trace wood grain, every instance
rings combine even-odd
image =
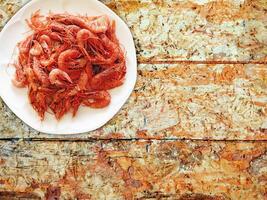
[[[167,1],[169,0],[142,0],[144,1],[132,0],[128,1],[122,0],[115,0],[107,4],[124,19],[131,29],[135,39],[140,62],[163,61],[169,62],[186,60],[193,61],[203,61],[201,62],[213,61],[266,62],[267,50],[267,6],[266,1],[258,0],[239,0],[235,1],[229,0],[209,0],[205,1],[191,0]]]
[[[137,138],[146,139],[165,139],[176,138],[199,139],[232,140],[267,140],[267,79],[267,70],[266,65],[244,64],[140,64],[138,67],[138,80],[134,91],[124,107],[121,110],[112,120],[99,130],[80,135],[69,136],[68,139],[86,139],[90,138],[99,139],[114,139],[118,138],[125,139]],[[61,138],[61,136],[51,136],[43,134],[39,134],[28,127],[18,119],[11,112],[2,102],[0,105],[0,138]]]
[[[181,199],[192,199],[196,200],[203,199],[221,200],[236,199],[266,199],[267,192],[266,187],[267,144],[259,142],[234,142],[174,141],[141,141],[122,141],[112,142],[108,141],[76,142],[24,142],[20,141],[12,142],[0,142],[0,194],[6,196],[19,195],[35,199],[56,196],[60,199]]]
[[[132,31],[136,45],[138,58],[138,80],[135,89],[127,103],[111,121],[99,130],[85,134],[65,136],[55,136],[39,133],[23,123],[0,101],[0,200],[39,199],[52,200],[87,199],[145,199],[210,200],[267,200],[267,98],[267,19],[267,5],[265,0],[173,0],[101,0],[123,18]],[[0,30],[16,11],[30,0],[0,0]]]

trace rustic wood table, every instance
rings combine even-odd
[[[103,0],[103,2],[118,14],[129,26],[134,36],[138,57],[138,80],[135,89],[127,103],[121,110],[108,124],[96,131],[81,135],[61,136],[48,135],[37,132],[26,125],[10,111],[8,107],[0,100],[0,199],[138,199],[219,200],[267,200],[267,0]],[[27,0],[0,0],[0,26],[3,27],[6,22]]]

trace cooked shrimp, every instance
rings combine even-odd
[[[65,51],[60,54],[58,60],[58,68],[64,71],[68,70],[69,66],[74,67],[74,63],[72,61],[79,58],[81,55],[81,54],[78,50],[74,49],[69,49]]]
[[[34,30],[39,30],[45,27],[46,25],[46,23],[44,23],[44,15],[43,17],[40,13],[40,10],[39,10],[34,13],[33,14],[31,17],[30,21],[28,20],[26,20],[29,26],[30,27]]]
[[[47,100],[45,93],[41,92],[39,92],[34,86],[33,88],[30,84],[29,91],[29,97],[30,103],[31,103],[33,107],[39,115],[42,121],[44,118],[44,116],[46,111],[48,107],[47,103],[46,99]]]
[[[72,83],[72,81],[68,74],[65,72],[59,69],[53,69],[49,74],[49,79],[51,84],[54,84],[60,87],[65,86],[67,82],[68,83]]]
[[[110,20],[110,25],[108,30],[106,32],[107,37],[113,42],[118,43],[119,43],[119,42],[116,36],[116,24],[114,20],[112,20],[111,22]]]
[[[23,68],[20,64],[15,64],[16,70],[15,76],[12,80],[12,82],[14,85],[15,86],[19,88],[22,88],[26,86],[26,81],[27,81]]]
[[[68,25],[67,28],[72,34],[76,36],[76,35],[81,29],[79,26],[75,25]]]
[[[93,108],[97,108],[97,109],[106,107],[110,104],[111,100],[111,98],[110,94],[106,91],[97,91],[95,92],[88,92],[83,94],[82,96],[85,98],[82,103],[83,103],[83,105]]]
[[[74,117],[81,105],[88,106],[92,108],[103,108],[109,105],[111,100],[111,96],[107,90],[117,87],[123,84],[126,72],[126,63],[124,53],[120,46],[119,41],[116,36],[116,31],[115,22],[109,19],[106,15],[89,17],[87,16],[77,16],[66,14],[50,14],[46,17],[42,16],[38,10],[32,16],[28,24],[34,32],[18,44],[19,54],[16,68],[16,72],[13,83],[16,87],[28,87],[28,96],[33,107],[39,115],[41,119],[44,119],[45,113],[50,108],[58,120],[62,118],[67,112],[71,111]]]
[[[50,34],[49,32],[49,37],[53,40],[61,42],[63,41],[62,37],[57,33],[55,32],[51,32]]]
[[[78,90],[86,90],[87,88],[89,79],[87,73],[84,71],[83,71],[80,76],[80,78],[77,85],[78,86]]]
[[[31,48],[34,38],[34,35],[31,35],[27,37],[23,42],[19,43],[18,47],[20,52],[25,54],[29,52]]]
[[[40,44],[43,49],[45,53],[50,54],[51,54],[51,50],[50,47],[52,42],[50,37],[46,35],[41,35],[39,39]]]
[[[43,52],[43,51],[42,47],[38,41],[34,40],[33,41],[33,45],[31,49],[30,50],[30,54],[34,56],[40,56]]]
[[[126,72],[125,67],[125,63],[120,63],[122,64],[118,64],[113,67],[109,68],[93,77],[91,83],[91,87],[96,90],[107,90],[112,89],[116,87],[120,86],[124,83],[124,79],[123,81]]]
[[[106,48],[111,52],[111,56],[107,59],[103,60],[102,64],[109,64],[113,63],[119,58],[123,58],[124,56],[119,46],[119,44],[117,44],[111,41],[106,35],[102,35],[101,38]]]
[[[68,15],[60,14],[62,15],[58,14],[60,15],[53,15],[52,18],[53,19],[58,22],[69,25],[76,25],[80,27],[81,28],[83,28],[88,29],[89,27],[87,23],[82,19],[78,17],[72,15]]]
[[[53,54],[49,57],[45,56],[40,58],[40,62],[42,66],[46,67],[50,67],[51,65],[55,63],[56,58],[57,54],[55,53]]]
[[[49,85],[49,81],[48,76],[41,67],[41,65],[38,59],[37,58],[33,58],[33,71],[36,76],[42,84],[46,86]]]
[[[88,26],[89,24],[89,30],[93,31],[95,33],[103,33],[107,31],[109,27],[110,22],[108,17],[105,15],[101,15],[103,16],[100,16],[96,19],[90,22],[89,22]]]
[[[77,34],[77,42],[79,47],[84,54],[88,57],[89,57],[89,55],[86,49],[86,42],[90,39],[94,40],[98,40],[98,38],[95,34],[90,31],[86,29],[81,29]]]

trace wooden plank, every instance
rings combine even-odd
[[[266,62],[267,48],[267,19],[267,6],[266,1],[258,0],[249,0],[245,1],[241,0],[234,1],[230,0],[210,0],[204,1],[194,0],[190,1],[186,0],[173,1],[163,0],[131,0],[127,1],[123,0],[116,0],[107,4],[114,10],[124,19],[131,29],[135,38],[137,48],[140,62],[163,61],[178,61],[182,60],[209,61],[249,61]]]
[[[13,199],[17,196],[29,199],[48,199],[56,196],[60,199],[164,199],[197,200],[202,199],[206,200],[267,199],[267,194],[266,186],[267,182],[267,143],[241,142],[215,142],[193,141],[137,141],[101,142],[25,142],[21,141],[15,142],[7,142],[1,141],[0,146],[0,193],[1,199]]]
[[[267,69],[266,65],[242,64],[163,64],[152,65],[148,64],[140,64],[138,67],[138,80],[134,91],[127,103],[122,109],[107,125],[96,131],[86,134],[64,137],[64,139],[81,139],[96,138],[94,139],[121,138],[125,139],[134,138],[152,139],[157,138],[165,139],[176,138],[199,139],[234,140],[267,140]],[[39,134],[31,129],[14,116],[1,101],[0,108],[0,138],[62,138],[62,136],[57,137],[43,134]]]
[[[203,1],[195,0],[190,1],[186,0],[175,1],[163,0],[103,0],[103,2],[116,12],[130,27],[135,39],[139,62],[157,62],[161,61],[168,62],[175,62],[185,60],[207,62],[207,61],[248,62],[267,63],[267,6],[266,1],[260,0],[239,0],[235,1],[229,0],[207,0]],[[22,4],[29,1],[15,1],[5,0],[0,7],[0,12],[3,17],[0,23],[0,27],[7,21]]]

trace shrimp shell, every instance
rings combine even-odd
[[[35,40],[33,40],[33,46],[30,50],[30,54],[34,56],[39,56],[43,53],[43,49],[39,42]]]
[[[53,69],[49,74],[49,80],[51,84],[54,84],[60,87],[65,86],[67,81],[67,83],[72,83],[72,81],[68,74],[65,72],[59,69]]]
[[[41,83],[45,85],[45,86],[49,85],[48,75],[47,75],[41,67],[41,65],[38,59],[36,58],[34,58],[33,61],[33,71],[38,79],[42,82]]]
[[[97,108],[98,109],[106,107],[110,104],[111,100],[111,98],[110,94],[106,91],[95,91],[97,92],[92,92],[84,93],[84,95],[83,95],[86,99],[83,100],[83,105],[93,108]]]

